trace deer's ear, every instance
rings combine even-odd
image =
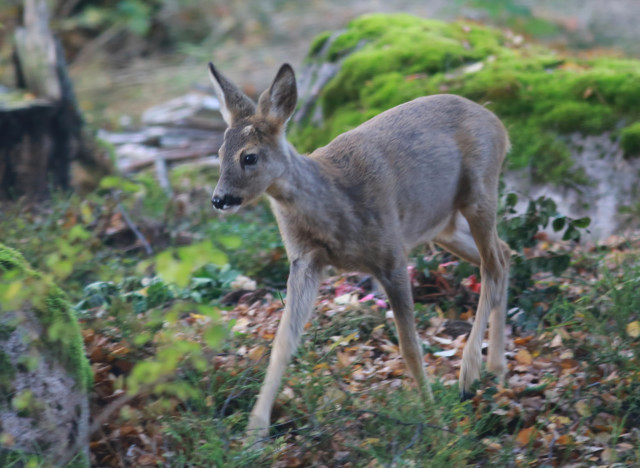
[[[282,65],[269,89],[262,93],[258,102],[258,114],[280,126],[284,126],[293,113],[295,109],[297,101],[297,91],[295,74],[292,68],[289,64]]]
[[[252,116],[255,112],[255,103],[241,91],[216,69],[212,63],[209,63],[210,75],[214,89],[220,103],[221,111],[224,120],[230,127],[240,119]]]

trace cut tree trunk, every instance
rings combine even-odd
[[[91,140],[84,136],[82,118],[78,110],[60,44],[48,28],[49,17],[45,0],[24,0],[24,26],[16,30],[14,57],[16,80],[19,90],[0,89],[0,199],[13,199],[23,196],[34,199],[45,198],[53,187],[68,188],[71,182],[71,165],[75,160],[86,166],[98,166],[102,164],[91,149]]]

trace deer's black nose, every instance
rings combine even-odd
[[[217,209],[222,209],[224,205],[224,199],[217,196],[214,196],[211,201],[213,206]]]
[[[227,194],[223,198],[215,196],[212,199],[212,203],[215,208],[222,210],[226,207],[236,206],[237,205],[241,205],[243,200],[241,197],[237,197]]]

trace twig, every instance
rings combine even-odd
[[[434,429],[449,433],[470,441],[483,446],[482,442],[475,438],[461,434],[453,430],[432,424],[419,421],[416,422],[404,421],[400,419],[371,410],[353,410],[343,409],[341,413],[358,414],[368,414],[391,421],[397,424],[405,426],[411,426],[422,425],[426,428]]]
[[[125,394],[108,404],[94,420],[90,426],[88,432],[88,436],[89,438],[96,432],[101,429],[103,423],[116,411],[125,405],[134,398],[140,394],[131,395]],[[60,460],[59,460],[55,466],[62,468],[67,466],[81,451],[88,447],[88,445],[84,446],[78,438],[75,443],[73,448],[67,451],[65,456]],[[115,454],[120,458],[119,453]]]
[[[162,154],[157,154],[154,161],[155,165],[156,172],[158,179],[159,183],[161,187],[169,197],[173,197],[173,192],[168,176],[167,166],[166,161],[161,155]]]
[[[115,412],[119,410],[133,399],[139,395],[138,393],[132,395],[130,394],[125,394],[121,396],[107,405],[96,417],[90,426],[89,431],[89,435],[91,435],[101,428],[102,424]]]
[[[417,424],[416,430],[412,438],[406,446],[400,450],[400,452],[396,454],[393,458],[391,462],[388,466],[391,467],[395,465],[399,458],[415,444],[420,436],[422,432],[425,424],[421,422]]]
[[[117,192],[113,192],[114,199],[116,200],[117,206],[124,220],[127,225],[134,233],[136,237],[140,242],[144,248],[147,255],[152,255],[153,251],[150,245],[144,236],[132,220],[120,202]]]

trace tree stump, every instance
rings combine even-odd
[[[49,17],[46,0],[26,0],[24,6],[24,26],[16,30],[14,57],[16,81],[19,90],[0,89],[0,182],[0,199],[13,199],[23,196],[33,199],[45,198],[53,187],[68,188],[71,182],[71,163],[77,160],[94,166],[99,164],[91,153],[89,142],[83,135],[83,121],[77,108],[72,87],[66,71],[66,65],[60,44],[48,28]]]

